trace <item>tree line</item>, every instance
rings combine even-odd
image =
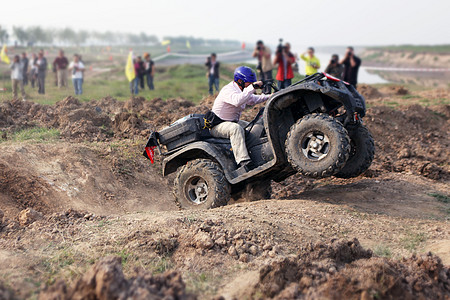
[[[156,35],[148,34],[144,32],[136,33],[125,33],[108,31],[104,32],[81,30],[75,30],[68,27],[60,29],[44,28],[40,26],[33,26],[27,27],[17,26],[13,26],[11,33],[0,25],[0,44],[11,42],[17,45],[23,46],[46,45],[59,45],[70,46],[93,45],[154,45],[161,42]],[[191,46],[212,45],[223,45],[236,46],[241,45],[239,41],[213,39],[207,39],[181,36],[177,37],[165,36],[162,40],[170,40],[171,44],[185,44],[188,40]]]

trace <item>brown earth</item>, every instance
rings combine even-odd
[[[64,299],[78,298],[82,295],[100,299],[108,292],[143,299],[156,288],[161,293],[154,298],[169,296],[210,298],[221,295],[227,298],[345,298],[360,299],[395,298],[400,288],[413,298],[449,299],[448,268],[442,266],[450,264],[449,187],[449,128],[450,106],[436,103],[427,107],[416,105],[416,96],[431,99],[449,98],[448,90],[409,91],[401,87],[386,87],[378,90],[370,86],[361,86],[370,107],[364,120],[374,137],[377,150],[375,159],[369,170],[357,178],[346,180],[334,178],[312,180],[295,175],[280,183],[273,183],[273,200],[234,204],[208,211],[177,211],[171,195],[171,178],[161,178],[160,156],[154,166],[140,155],[149,131],[161,128],[190,113],[205,112],[211,105],[214,98],[207,98],[198,106],[181,99],[166,100],[137,98],[122,102],[109,98],[83,103],[71,97],[50,106],[21,101],[0,103],[0,128],[4,140],[0,145],[0,281],[0,298],[10,299],[12,290],[19,298],[36,297],[43,288],[42,299],[60,296]],[[60,130],[60,140],[48,142],[18,142],[12,140],[16,131],[33,127],[54,128]],[[121,256],[123,272],[119,260],[110,258],[90,268],[92,263],[108,255]],[[258,107],[243,113],[247,121],[256,114]],[[394,108],[382,105],[387,101],[395,101],[400,104]],[[415,252],[424,253],[428,251],[438,254],[442,260],[431,254],[411,256]]]

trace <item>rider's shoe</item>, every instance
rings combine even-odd
[[[251,159],[249,159],[247,160],[241,161],[238,165],[238,169],[242,168],[243,167],[247,172],[255,168],[256,168],[256,167]]]

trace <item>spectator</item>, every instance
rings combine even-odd
[[[325,73],[327,73],[337,78],[341,79],[343,78],[344,66],[344,65],[339,62],[339,57],[337,54],[333,54],[329,63],[325,70]]]
[[[359,68],[361,64],[361,59],[358,57],[354,55],[354,51],[353,47],[348,47],[346,53],[344,57],[341,61],[340,63],[344,65],[344,75],[343,80],[351,84],[356,88],[357,86],[357,77]]]
[[[80,61],[79,56],[75,53],[73,61],[69,64],[69,69],[72,73],[72,79],[75,91],[75,95],[80,95],[82,94],[83,76],[84,78],[83,73],[85,68],[84,64]]]
[[[11,72],[12,87],[13,99],[17,99],[18,94],[17,92],[19,86],[22,95],[24,101],[25,99],[25,94],[23,82],[23,62],[20,61],[20,59],[19,55],[16,55],[13,60],[13,61],[10,66]]]
[[[23,76],[23,82],[24,86],[28,84],[28,70],[29,60],[26,53],[24,51],[22,54],[22,58],[21,60],[23,64],[23,68],[22,72]]]
[[[290,51],[290,44],[286,43],[281,49],[277,50],[276,56],[273,63],[274,65],[278,64],[278,71],[276,77],[277,82],[278,80],[278,89],[283,89],[291,85],[291,81],[294,76],[292,68],[292,64],[295,63],[295,57]]]
[[[56,69],[57,82],[57,86],[60,88],[63,87],[67,87],[67,83],[68,73],[67,68],[69,64],[68,59],[64,56],[64,52],[63,50],[59,50],[59,56],[55,58],[55,59],[53,63],[53,68]]]
[[[208,69],[209,90],[209,94],[213,96],[213,84],[217,93],[219,90],[219,70],[220,64],[216,59],[217,57],[215,53],[211,53],[210,57],[205,64],[205,65]]]
[[[300,58],[305,61],[306,65],[305,72],[306,76],[309,76],[316,73],[320,67],[320,62],[318,58],[314,55],[314,48],[310,47],[307,50],[307,52],[302,54]]]
[[[45,94],[45,81],[47,69],[47,60],[44,56],[44,51],[40,50],[38,57],[36,61],[37,72],[38,88],[38,93],[41,94]]]
[[[271,59],[271,52],[270,48],[266,47],[260,39],[257,43],[253,53],[253,57],[257,57],[258,63],[257,69],[259,73],[259,76],[261,81],[271,80],[273,78],[272,71],[273,67]],[[264,88],[263,93],[267,94],[271,94],[271,87],[268,85]]]
[[[150,90],[154,90],[153,77],[154,79],[154,63],[151,59],[151,57],[149,53],[145,53],[144,55],[145,63],[145,72],[147,79],[147,83],[148,87]]]
[[[145,64],[141,57],[139,55],[138,59],[139,69],[139,73],[138,75],[141,89],[144,89],[145,85],[144,83],[145,79]]]
[[[138,87],[139,85],[139,79],[138,75],[140,71],[139,69],[140,67],[138,61],[135,59],[133,59],[133,62],[135,74],[135,78],[130,82],[130,86],[131,94],[133,95],[137,95],[139,91]]]
[[[37,56],[34,52],[32,55],[31,62],[30,75],[31,87],[33,88],[35,87],[35,83],[37,78],[37,65],[36,67]]]

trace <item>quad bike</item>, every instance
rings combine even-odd
[[[249,170],[238,168],[233,155],[229,139],[213,138],[204,125],[204,115],[192,114],[177,121],[170,126],[157,132],[151,132],[143,154],[153,162],[155,147],[164,158],[162,163],[163,177],[178,171],[174,183],[174,194],[177,204],[183,209],[210,208],[226,205],[230,198],[241,193],[246,193],[260,199],[270,197],[270,180],[279,182],[296,173],[313,178],[321,178],[333,176],[344,178],[356,177],[368,169],[374,157],[374,144],[371,134],[362,123],[366,111],[365,100],[352,85],[324,73],[316,73],[278,92],[271,82],[266,82],[276,91],[256,116],[245,128],[247,149],[256,168]]]

